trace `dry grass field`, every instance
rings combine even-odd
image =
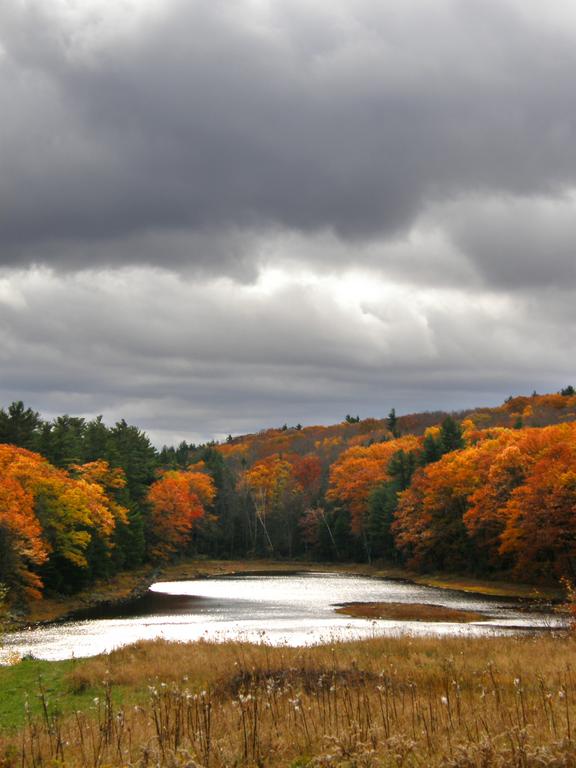
[[[143,642],[103,656],[68,665],[61,684],[63,697],[90,702],[79,710],[63,712],[38,682],[39,710],[18,729],[0,734],[0,767],[5,768],[41,768],[45,766],[142,766],[213,766],[348,766],[417,766],[453,768],[576,766],[576,641],[570,636],[543,635],[519,638],[382,638],[301,649],[243,644]]]

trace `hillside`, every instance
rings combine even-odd
[[[328,426],[286,427],[265,429],[257,433],[234,437],[217,447],[229,462],[254,461],[274,453],[295,453],[301,455],[312,452],[329,455],[333,459],[343,451],[350,447],[378,442],[393,437],[389,429],[389,418],[378,419],[370,417],[359,421],[351,420]],[[576,394],[536,394],[529,396],[510,397],[499,407],[486,407],[457,411],[428,411],[397,416],[397,435],[423,435],[428,428],[440,424],[448,415],[459,421],[470,420],[480,429],[495,427],[539,427],[572,421],[576,420]],[[569,386],[565,391],[572,392]]]
[[[573,578],[576,568],[576,396],[571,386],[561,393],[510,398],[500,406],[455,413],[432,412],[363,420],[349,416],[339,425],[272,429],[203,446],[183,444],[157,452],[144,433],[122,421],[108,428],[99,417],[91,421],[65,415],[47,423],[20,402],[0,411],[0,585],[9,602],[19,604],[47,593],[72,593],[119,572],[191,556],[244,559],[258,557],[358,562],[382,561],[424,572],[462,573],[546,584]]]

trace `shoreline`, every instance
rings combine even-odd
[[[543,587],[520,583],[482,579],[477,579],[449,574],[417,574],[398,567],[366,564],[305,562],[261,560],[239,561],[211,560],[191,560],[162,567],[144,568],[119,574],[108,581],[99,581],[90,588],[72,596],[51,596],[29,604],[26,611],[13,611],[5,631],[17,631],[24,628],[48,625],[67,621],[80,611],[91,608],[106,607],[127,603],[145,594],[154,582],[201,579],[223,576],[305,572],[328,572],[402,581],[424,586],[461,592],[480,596],[513,600],[525,603],[527,608],[534,609],[545,607],[552,608],[562,603],[564,596],[561,588]]]

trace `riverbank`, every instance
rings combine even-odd
[[[544,588],[522,583],[474,579],[452,575],[421,575],[393,566],[346,563],[316,563],[266,560],[226,561],[197,559],[160,567],[144,568],[119,574],[111,579],[96,582],[91,588],[70,596],[48,596],[41,600],[31,602],[25,611],[14,611],[10,621],[10,627],[15,629],[65,620],[74,613],[87,608],[121,604],[144,594],[152,583],[159,581],[178,581],[228,575],[253,573],[262,574],[305,572],[317,571],[350,574],[407,581],[425,586],[454,590],[486,596],[520,599],[533,606],[543,603],[560,603],[564,598],[563,589],[548,587]]]
[[[18,606],[12,609],[7,620],[8,630],[31,626],[36,626],[65,620],[74,613],[87,608],[95,608],[101,606],[121,604],[144,594],[161,573],[159,569],[150,567],[120,573],[108,580],[99,580],[87,589],[71,595],[50,595],[38,600],[31,601],[25,606]]]
[[[501,580],[477,579],[466,576],[450,574],[419,574],[413,571],[395,566],[391,566],[350,563],[289,562],[266,560],[240,561],[200,561],[185,562],[165,567],[160,572],[158,581],[179,580],[246,573],[275,573],[305,571],[318,571],[334,573],[348,573],[356,575],[407,581],[415,584],[476,594],[480,595],[532,601],[537,602],[541,601],[560,602],[565,598],[564,590],[560,587],[544,586]]]

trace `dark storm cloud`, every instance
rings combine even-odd
[[[482,0],[403,3],[343,0],[330,3],[169,0],[138,25],[105,24],[112,5],[69,21],[56,0],[5,0],[0,11],[0,109],[4,120],[0,135],[0,259],[6,266],[42,262],[70,268],[145,263],[246,275],[262,256],[254,244],[255,233],[331,231],[347,241],[397,237],[437,201],[469,194],[556,197],[576,183],[576,103],[573,98],[573,77],[576,66],[576,25],[537,4]],[[514,283],[517,263],[536,261],[541,249],[529,256],[506,222],[497,219],[494,234],[486,235],[473,222],[460,228],[454,238],[484,277]],[[564,279],[570,255],[561,247],[553,261],[560,280]],[[506,238],[506,268],[494,265],[501,238]],[[538,269],[529,267],[527,282],[536,281]]]
[[[307,0],[81,0],[0,0],[0,339],[0,404],[19,398],[50,416],[64,412],[127,419],[150,431],[156,442],[217,437],[284,423],[328,423],[351,413],[380,416],[388,412],[496,403],[513,393],[554,390],[573,381],[576,329],[574,227],[576,208],[576,107],[572,88],[576,65],[576,13],[568,3],[543,4],[534,0],[343,0],[315,4]]]

